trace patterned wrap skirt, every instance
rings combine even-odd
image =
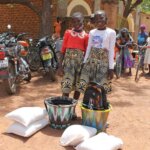
[[[144,61],[146,50],[147,49],[144,49],[139,51],[140,61],[140,68],[142,69],[144,66]]]
[[[134,66],[134,62],[133,57],[131,53],[128,48],[125,48],[123,52],[124,52],[123,58],[124,60],[124,68],[132,68]]]
[[[108,75],[109,63],[108,55],[108,51],[103,49],[96,48],[92,48],[89,56],[87,60],[82,69],[81,75],[80,78],[80,82],[78,86],[78,91],[82,93],[84,93],[89,82],[93,81],[94,82],[98,83],[104,87],[107,92],[107,93],[111,91],[111,84],[110,80],[107,79]]]
[[[76,91],[77,90],[77,86],[79,83],[80,76],[81,72],[81,66],[83,62],[84,54],[84,52],[78,49],[67,49],[64,57],[63,67],[64,69],[64,74],[61,84],[62,93],[69,93],[74,90]]]
[[[146,51],[144,60],[144,64],[150,64],[150,48],[147,48]]]

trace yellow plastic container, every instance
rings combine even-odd
[[[109,113],[112,109],[111,105],[110,104],[109,109],[105,110],[94,110],[88,109],[84,107],[81,104],[82,118],[82,124],[88,126],[96,128],[99,131],[97,132],[105,131],[106,129],[106,125]]]

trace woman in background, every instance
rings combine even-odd
[[[122,62],[123,60],[123,65],[124,73],[126,69],[129,69],[128,75],[131,76],[132,74],[132,68],[134,65],[134,63],[132,53],[132,45],[133,39],[130,34],[127,28],[122,28],[117,36],[116,41],[116,46],[120,49],[122,48],[121,45],[126,45],[128,42],[128,45],[124,47],[123,48],[123,55]]]

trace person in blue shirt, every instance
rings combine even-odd
[[[145,31],[146,27],[143,23],[140,27],[140,31],[138,35],[138,45],[145,45],[146,44],[147,36],[148,38],[148,33]]]
[[[140,27],[140,32],[138,34],[138,42],[137,40],[138,45],[142,46],[146,45],[148,36],[148,33],[144,30],[146,30],[146,27],[143,23]],[[143,49],[141,55],[141,63],[143,74],[144,72],[144,64],[145,50],[147,49]]]

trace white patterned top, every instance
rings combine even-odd
[[[116,39],[116,32],[112,29],[107,27],[105,30],[102,30],[94,29],[89,32],[89,38],[88,45],[86,53],[84,60],[84,64],[85,63],[90,53],[90,51],[92,47],[97,48],[104,48],[108,50],[109,54],[109,69],[113,69],[114,67],[114,50]]]

